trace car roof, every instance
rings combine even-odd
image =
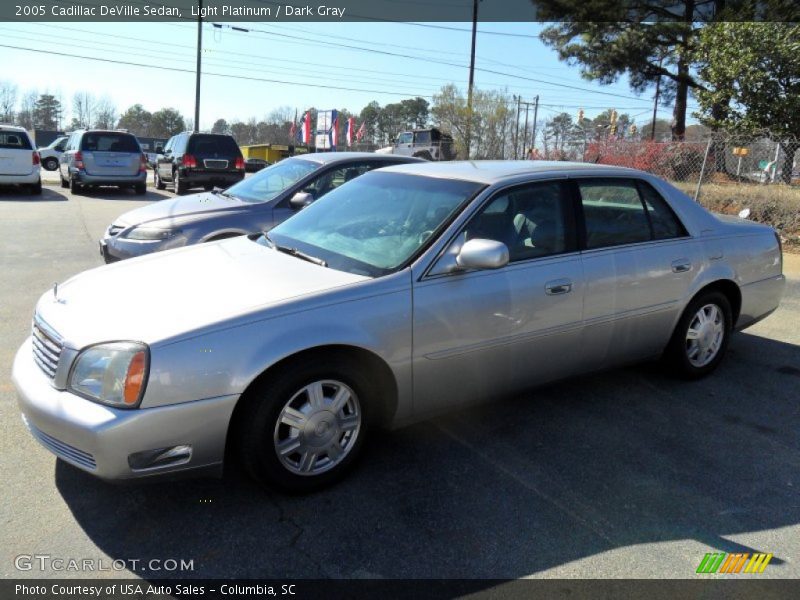
[[[595,171],[614,172],[630,175],[638,171],[631,169],[598,164],[558,161],[504,160],[487,160],[485,161],[441,161],[433,162],[423,161],[424,164],[406,164],[387,167],[386,171],[419,175],[440,178],[470,181],[487,184],[491,184],[518,176],[530,174],[551,173],[556,174],[582,172],[590,173]]]
[[[354,160],[363,160],[365,159],[398,163],[410,163],[427,162],[421,159],[406,156],[379,154],[371,152],[321,152],[319,153],[312,153],[295,155],[294,158],[309,160],[322,164],[333,164],[339,162],[348,162]]]
[[[4,124],[0,123],[0,130],[12,131],[17,132],[23,132],[27,133],[26,129],[22,127],[8,124]]]

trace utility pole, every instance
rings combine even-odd
[[[467,110],[466,141],[465,140],[466,154],[465,160],[470,160],[471,133],[473,106],[472,108],[473,98],[474,72],[475,64],[476,41],[478,14],[478,0],[473,0],[473,21],[470,65],[468,89]]]
[[[198,0],[198,19],[197,42],[196,80],[195,106],[194,117],[194,131],[200,131],[200,106],[201,72],[202,37],[202,0]]]
[[[523,154],[523,158],[527,158],[527,150],[528,124],[529,111],[530,103],[525,102],[525,121],[523,137],[523,149],[522,147]]]
[[[660,72],[656,82],[656,87],[654,101],[653,115],[651,127],[651,141],[654,141],[655,135],[657,112],[660,90],[661,76]],[[659,70],[661,70],[663,62],[663,54],[659,61]]]
[[[538,93],[534,100],[534,108],[533,129],[531,143],[531,150],[535,145],[535,141],[537,129],[538,108],[539,104],[539,97]]]

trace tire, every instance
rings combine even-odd
[[[138,183],[134,186],[134,190],[137,195],[142,195],[146,194],[146,184],[144,183]]]
[[[58,167],[59,163],[57,159],[53,157],[50,157],[45,159],[42,163],[42,167],[49,171],[55,171]]]
[[[186,193],[187,189],[186,184],[182,181],[178,170],[176,169],[173,174],[173,178],[174,190],[175,194],[182,195]]]
[[[69,188],[70,184],[68,180],[64,179],[59,172],[60,186],[63,188]]]
[[[355,463],[363,446],[370,422],[370,400],[375,401],[375,392],[366,374],[351,360],[333,355],[320,360],[292,362],[278,373],[257,384],[248,392],[237,418],[237,442],[240,459],[246,471],[256,480],[291,493],[307,493],[330,485],[345,475]],[[340,391],[343,402],[340,410],[326,410],[338,397]],[[317,390],[318,408],[313,408],[311,390]],[[285,448],[283,456],[279,456],[279,447]]]
[[[429,151],[424,151],[413,154],[413,157],[420,158],[428,161],[432,161],[434,159],[433,158]]]
[[[731,305],[727,297],[719,291],[708,291],[700,294],[689,303],[676,327],[665,354],[668,363],[676,374],[687,379],[698,379],[710,374],[719,366],[726,352],[733,326]]]
[[[35,184],[31,184],[29,188],[31,196],[32,195],[41,195],[42,193],[42,183],[40,178]]]
[[[158,173],[158,169],[154,169],[154,184],[156,189],[158,190],[162,190],[166,189],[166,185],[161,179]]]
[[[69,179],[69,187],[71,194],[75,195],[79,195],[83,193],[83,186],[74,178]]]

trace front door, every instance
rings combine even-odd
[[[524,184],[498,192],[455,238],[450,248],[423,279],[415,283],[413,324],[414,412],[420,414],[471,401],[496,398],[503,394],[571,374],[579,362],[577,353],[582,323],[584,281],[580,256],[576,251],[572,211],[565,185],[561,181]],[[510,264],[495,270],[467,271],[451,270],[453,258],[462,242],[475,238],[501,241],[509,247]]]

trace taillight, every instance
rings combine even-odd
[[[143,173],[147,171],[147,159],[146,155],[142,152],[140,159],[140,168],[138,172]]]
[[[32,163],[35,167],[36,166],[40,164],[40,156],[38,152],[37,151],[33,151],[32,156]]]
[[[194,156],[189,154],[185,154],[182,159],[182,166],[189,168],[197,168],[197,161]]]
[[[235,168],[240,170],[245,168],[245,162],[243,158],[238,156],[235,160]]]
[[[84,167],[83,159],[81,151],[77,151],[74,155],[74,166],[79,169],[83,169]]]

